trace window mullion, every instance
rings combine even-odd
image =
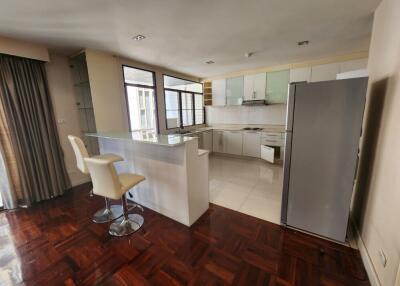
[[[178,108],[179,110],[180,128],[183,128],[183,122],[182,107],[182,93],[180,90],[178,93],[178,101],[179,105]]]
[[[195,126],[196,125],[195,116],[195,98],[194,93],[191,93],[192,97],[192,114],[193,122],[192,126]]]

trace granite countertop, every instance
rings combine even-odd
[[[263,132],[273,132],[284,133],[285,131],[285,125],[218,125],[216,126],[212,126],[200,128],[194,130],[188,133],[182,134],[185,135],[190,135],[211,130],[219,130],[234,131],[238,131],[243,130],[244,132],[243,128],[250,127],[254,127],[263,129],[258,131]]]
[[[246,127],[253,127],[262,128],[261,132],[278,132],[282,133],[285,132],[285,125],[220,125],[218,126],[214,126],[204,127],[193,130],[188,133],[180,134],[178,133],[162,135],[164,134],[158,134],[153,131],[145,131],[123,132],[105,132],[89,133],[85,134],[86,136],[103,138],[124,140],[128,140],[158,145],[167,146],[176,146],[184,144],[189,141],[196,139],[189,136],[199,133],[207,131],[215,130],[238,131],[242,130]]]
[[[184,144],[189,141],[194,140],[196,138],[189,137],[179,134],[172,134],[166,135],[158,134],[153,131],[136,131],[132,132],[108,132],[86,133],[86,136],[102,138],[122,140],[128,140],[145,143],[171,147],[180,145]]]

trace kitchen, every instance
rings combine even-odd
[[[338,79],[349,73],[365,76],[367,60],[363,58],[344,60],[321,64],[304,63],[301,67],[289,68],[282,70],[275,70],[254,74],[250,73],[239,76],[204,81],[204,97],[206,122],[207,126],[189,130],[183,129],[178,133],[199,138],[199,148],[210,151],[210,202],[225,207],[277,224],[281,223],[283,180],[283,162],[285,154],[285,132],[287,105],[288,85],[295,82],[317,82]]]
[[[400,6],[398,0],[312,1],[195,1],[115,1],[104,3],[71,0],[66,4],[43,0],[23,3],[9,1],[3,5],[0,29],[0,74],[2,182],[0,192],[1,256],[0,284],[95,285],[99,284],[200,285],[397,285],[400,281],[398,242],[398,149],[399,89],[398,17]],[[46,259],[42,253],[51,253],[52,260]]]
[[[123,157],[130,157],[128,164],[116,163],[117,170],[121,172],[134,172],[139,171],[151,179],[138,186],[140,198],[133,191],[131,199],[180,222],[189,225],[206,210],[205,203],[209,202],[276,224],[287,224],[285,220],[290,202],[284,188],[285,172],[284,163],[290,164],[290,160],[285,158],[291,138],[291,131],[287,127],[288,94],[293,84],[303,82],[312,84],[334,82],[338,79],[367,76],[366,68],[367,60],[365,53],[321,59],[218,76],[201,80],[186,78],[166,70],[159,70],[121,58],[113,61],[105,54],[88,50],[72,59],[77,101],[81,117],[81,132],[89,136],[83,138],[91,154],[102,153],[115,153]],[[176,148],[183,148],[187,151],[177,151],[183,165],[170,166],[183,172],[177,185],[167,179],[163,168],[148,169],[149,164],[136,164],[152,157],[156,165],[163,166]],[[183,191],[184,197],[192,198],[187,208],[188,212],[176,213],[175,203],[183,198],[174,193],[174,186]],[[131,146],[124,148],[101,143],[102,138],[118,140],[130,138]],[[95,78],[116,76],[112,72],[118,66],[122,67],[114,85],[105,85]],[[124,153],[138,143],[159,145],[143,147],[148,155],[138,156],[137,152]],[[317,142],[321,143],[322,129],[309,136],[306,143],[298,146],[313,146]],[[120,124],[117,116],[110,118],[108,112],[112,106],[122,110]],[[108,101],[110,92],[118,93],[119,88],[121,93],[120,102]],[[208,168],[196,169],[189,158],[195,162],[205,160]],[[319,97],[307,104],[310,108],[319,104]],[[188,139],[197,139],[198,152],[193,150],[193,142]],[[306,150],[309,158],[313,158],[314,152]],[[194,205],[202,206],[195,211],[190,207]],[[105,66],[101,69],[94,69],[101,63]],[[192,179],[199,180],[195,185],[190,183]],[[198,188],[207,182],[207,188]],[[343,107],[339,107],[339,112],[344,112]],[[340,130],[345,130],[346,126],[340,126]],[[336,124],[326,120],[329,125]],[[160,158],[155,154],[164,154]],[[122,126],[125,121],[128,126]]]

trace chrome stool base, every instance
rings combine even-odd
[[[113,206],[103,208],[99,210],[94,214],[93,219],[92,219],[94,223],[102,223],[109,222],[116,219],[120,218],[123,214],[122,206],[120,205],[111,205]]]
[[[123,236],[131,234],[135,232],[140,229],[144,222],[144,217],[138,214],[128,214],[127,217],[125,216],[121,219],[119,219],[111,224],[109,230],[109,234],[113,236]]]

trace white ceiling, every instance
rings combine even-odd
[[[381,0],[136,0],[0,0],[0,35],[43,43],[55,50],[68,54],[83,48],[97,49],[200,77],[208,77],[229,72],[328,56],[368,50],[374,10]],[[140,33],[148,37],[142,41],[135,41],[130,38]],[[296,42],[309,39],[310,43],[307,47],[298,47]],[[246,52],[255,52],[254,56],[250,58],[243,57]],[[216,64],[208,65],[204,63],[212,59]]]

